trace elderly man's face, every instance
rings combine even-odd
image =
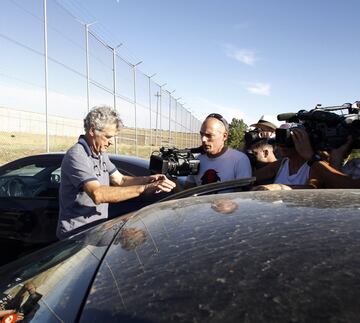
[[[98,130],[92,129],[94,130],[90,131],[92,140],[91,141],[91,147],[94,152],[94,153],[98,154],[101,152],[105,152],[113,143],[114,136],[117,134],[117,129],[116,125],[109,125],[102,130]]]
[[[224,146],[225,141],[227,140],[228,134],[223,123],[219,120],[215,118],[207,118],[203,123],[201,127],[200,133],[202,145],[205,152],[209,155],[215,155],[221,152]]]

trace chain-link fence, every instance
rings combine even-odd
[[[161,146],[193,147],[199,144],[198,134],[200,123],[164,86],[155,82],[152,75],[148,75],[141,71],[139,62],[132,63],[121,56],[121,45],[111,47],[97,34],[91,30],[91,24],[82,22],[58,0],[3,0],[0,4],[0,63],[0,164],[18,157],[39,152],[65,150],[75,142],[78,135],[82,132],[82,120],[90,108],[97,105],[108,105],[113,107],[119,112],[125,127],[120,133],[112,152],[147,157],[151,152]]]

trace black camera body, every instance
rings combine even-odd
[[[200,166],[200,161],[194,157],[194,154],[199,153],[203,153],[202,147],[197,148],[193,148],[179,149],[172,147],[163,147],[158,151],[153,152],[150,158],[150,163],[149,170],[154,174],[165,174],[172,177],[192,175],[198,174]]]
[[[262,139],[263,139],[260,134],[263,131],[259,128],[255,128],[255,129],[248,131],[247,130],[244,134],[245,147],[248,148],[255,143]]]
[[[275,131],[275,140],[276,144],[287,147],[294,147],[294,143],[291,136],[291,129],[287,129],[277,128]]]
[[[360,121],[359,108],[357,102],[352,105],[348,103],[341,106],[330,107],[322,108],[318,106],[314,109],[309,111],[301,110],[296,113],[278,114],[278,120],[283,121],[299,123],[304,127],[310,139],[313,149],[318,150],[330,150],[338,147],[345,143],[349,135],[351,135],[353,139],[352,149],[360,149]],[[294,145],[291,136],[291,129],[276,129],[276,135],[275,139],[277,144],[284,145],[288,147],[293,147]],[[348,110],[346,114],[339,114],[332,112],[335,111],[344,110],[344,109]]]

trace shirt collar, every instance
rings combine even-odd
[[[88,144],[84,135],[80,135],[78,141],[78,143],[82,145],[84,147],[85,151],[89,157],[90,156],[91,156],[95,158],[99,158],[100,157],[93,152]],[[102,153],[98,154],[101,155],[101,154]]]

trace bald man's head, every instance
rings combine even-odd
[[[228,137],[228,132],[226,126],[222,121],[217,118],[213,117],[207,117],[203,123],[201,127],[200,134],[203,147],[208,156],[212,156],[216,157],[217,155],[222,153],[224,149],[225,143]]]

